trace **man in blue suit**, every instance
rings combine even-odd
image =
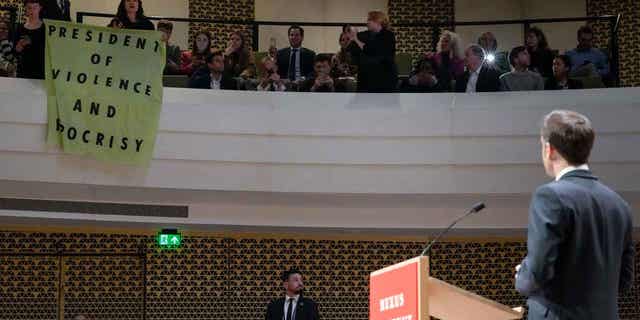
[[[527,256],[516,268],[516,289],[528,299],[529,312],[528,319],[618,319],[617,294],[631,287],[633,276],[634,247],[632,241],[632,221],[629,205],[617,194],[598,180],[590,171],[587,163],[595,137],[590,121],[583,115],[570,111],[553,111],[545,117],[541,133],[542,157],[546,173],[556,180],[538,188],[534,193],[530,208],[528,229]]]

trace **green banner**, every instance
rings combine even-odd
[[[152,158],[161,109],[163,93],[162,77],[165,61],[166,49],[159,32],[117,29],[50,20],[46,20],[46,48],[45,71],[48,113],[48,144],[60,146],[64,152],[83,155],[90,155],[100,160],[137,165],[147,165]]]

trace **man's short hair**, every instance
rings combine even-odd
[[[479,45],[475,44],[472,44],[467,47],[471,52],[474,55],[478,57],[483,61],[484,61],[486,54],[485,50]]]
[[[292,29],[298,29],[299,30],[302,37],[304,37],[304,30],[301,26],[297,25],[291,25],[288,30],[287,36],[288,35],[290,35]]]
[[[525,46],[518,46],[514,48],[513,48],[510,53],[509,56],[509,60],[510,64],[514,67],[516,66],[515,61],[519,54],[527,50]]]
[[[582,34],[594,34],[593,30],[590,26],[586,25],[581,27],[580,27],[577,32],[577,34],[578,40]]]
[[[331,55],[329,54],[319,54],[315,56],[314,61],[314,66],[316,63],[323,62],[329,62],[327,63],[331,64]]]
[[[571,165],[581,165],[587,163],[595,140],[595,134],[590,121],[587,117],[574,111],[561,110],[557,110],[550,113],[544,117],[541,133],[542,139],[556,149],[561,156]]]
[[[174,31],[173,30],[173,23],[167,20],[160,20],[157,25],[157,29],[164,29],[169,31],[170,32]]]
[[[282,273],[281,280],[284,282],[288,281],[291,275],[298,274],[302,275],[302,273],[297,269],[290,269]]]
[[[570,57],[567,55],[559,55],[554,58],[557,59],[564,61],[563,62],[563,63],[567,69],[567,70],[571,70],[572,66]]]
[[[205,59],[205,61],[208,65],[208,63],[212,63],[214,57],[217,56],[223,56],[223,52],[220,50],[216,50],[206,56]]]

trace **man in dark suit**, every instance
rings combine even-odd
[[[310,299],[302,296],[303,285],[301,272],[296,270],[285,271],[282,277],[283,285],[286,291],[285,297],[274,300],[268,305],[265,320],[320,320],[317,303]]]
[[[312,74],[315,55],[315,52],[306,48],[302,47],[302,42],[304,38],[304,28],[293,24],[288,30],[288,35],[291,47],[278,50],[276,58],[276,62],[278,66],[278,73],[282,79],[289,79],[290,81],[294,81],[298,80],[302,77],[308,77]]]
[[[529,312],[528,319],[618,319],[617,299],[619,292],[627,290],[631,287],[633,277],[634,249],[632,241],[632,220],[629,205],[617,194],[598,180],[590,171],[587,164],[595,136],[590,121],[583,115],[570,111],[554,111],[545,117],[541,133],[542,157],[546,173],[556,180],[538,188],[534,193],[530,208],[528,229],[527,256],[516,268],[516,289],[528,299]]]
[[[224,57],[221,51],[215,51],[207,56],[205,59],[206,65],[203,66],[195,72],[190,79],[188,84],[189,88],[225,90],[232,90],[237,89],[237,85],[236,81],[224,72]]]
[[[42,12],[42,18],[45,19],[60,20],[67,21],[71,21],[70,10],[71,5],[69,0],[45,0]]]
[[[492,92],[499,91],[499,78],[501,74],[498,69],[485,63],[486,52],[478,45],[472,44],[465,51],[465,60],[466,69],[465,73],[456,80],[456,92],[465,92],[469,93],[480,92]]]

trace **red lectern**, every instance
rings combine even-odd
[[[425,256],[421,256],[372,272],[370,276],[370,320],[429,320],[430,316],[445,320],[506,320],[521,319],[523,315],[522,308],[511,308],[429,276],[429,259]]]

